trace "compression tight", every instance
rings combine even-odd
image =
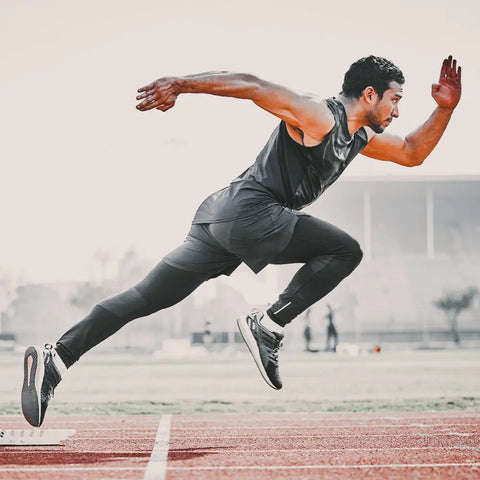
[[[289,323],[298,315],[323,297],[356,268],[362,257],[362,252],[357,242],[347,234],[333,225],[313,217],[301,215],[297,223],[293,236],[287,247],[272,263],[277,264],[304,263],[276,302],[266,311],[272,319],[283,326]],[[94,307],[88,315],[64,334],[57,343],[56,349],[67,367],[73,364],[86,352],[110,336],[131,321],[169,307],[181,301],[212,276],[211,272],[201,273],[187,271],[168,265],[163,259],[142,282],[124,292],[102,301]]]
[[[61,358],[68,367],[77,361],[84,353],[112,335],[125,325],[134,319],[146,316],[179,303],[209,278],[209,274],[189,272],[170,266],[162,260],[139,284],[119,294],[104,300],[97,304],[86,317],[75,325],[60,338],[56,345],[56,349]]]
[[[301,216],[297,224],[291,240],[284,251],[274,259],[273,264],[304,263],[279,298],[267,311],[268,315],[277,323],[283,326],[289,323],[297,316],[332,290],[360,264],[363,254],[357,241],[340,229],[329,223],[314,217],[305,217]]]

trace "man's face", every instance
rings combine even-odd
[[[389,89],[385,91],[383,96],[380,100],[377,95],[377,100],[373,103],[371,108],[367,113],[367,118],[370,128],[377,133],[382,133],[391,122],[395,118],[399,117],[398,103],[402,97],[402,87],[399,83],[392,81]]]

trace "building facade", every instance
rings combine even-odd
[[[430,332],[447,328],[444,314],[433,305],[434,301],[449,292],[474,287],[480,288],[480,177],[453,177],[365,178],[345,177],[327,191],[320,199],[307,209],[309,213],[342,228],[358,240],[365,255],[360,266],[315,308],[321,313],[322,303],[332,302],[338,306],[338,321],[345,330],[358,332],[371,330],[398,331],[405,329]],[[460,316],[460,328],[480,330],[480,308],[477,301],[473,307]],[[297,266],[279,270],[279,283],[283,286]]]

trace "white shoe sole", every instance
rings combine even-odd
[[[242,318],[237,319],[237,324],[240,332],[255,362],[255,363],[263,378],[270,387],[278,391],[278,388],[274,385],[272,383],[268,377],[262,363],[258,346],[252,333],[247,323],[246,318],[242,317]]]
[[[40,426],[41,418],[41,395],[40,391],[44,376],[45,371],[43,357],[43,350],[35,346],[31,346],[26,349],[24,359],[24,382],[22,388],[22,396],[21,400],[23,413],[25,418],[31,425],[36,427]]]

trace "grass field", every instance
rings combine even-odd
[[[364,411],[395,411],[463,409],[480,410],[480,350],[460,350],[383,352],[376,355],[344,356],[325,353],[284,353],[279,357],[284,388],[279,391],[272,390],[264,383],[247,353],[223,354],[217,353],[205,358],[186,360],[160,360],[144,354],[88,354],[70,370],[69,374],[59,386],[49,409],[49,414],[180,413],[209,412],[237,412]],[[23,372],[23,354],[0,351],[0,376],[2,383],[0,402],[0,414],[20,414],[19,397]]]

